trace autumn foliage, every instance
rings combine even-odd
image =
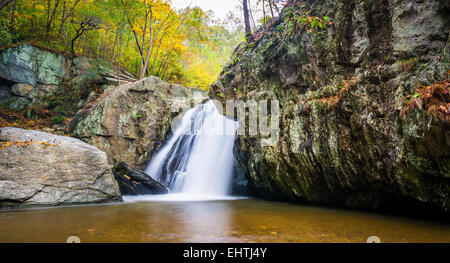
[[[441,82],[435,83],[430,86],[424,86],[416,89],[415,94],[409,97],[401,111],[400,116],[402,119],[406,119],[407,115],[416,109],[420,109],[425,111],[432,116],[437,119],[445,122],[450,123],[450,80],[448,79]]]
[[[5,47],[25,42],[55,49],[61,52],[90,57],[126,70],[132,73],[139,79],[153,74],[167,81],[206,89],[214,81],[229,58],[233,49],[242,39],[242,34],[239,30],[233,31],[227,30],[222,22],[213,20],[213,15],[196,7],[180,9],[175,9],[169,1],[158,0],[15,0],[0,11],[0,46]]]

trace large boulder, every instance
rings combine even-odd
[[[180,85],[167,83],[156,77],[150,77],[140,81],[125,84],[118,87],[109,87],[100,98],[79,111],[70,124],[69,130],[72,135],[98,148],[106,153],[111,163],[115,165],[121,162],[127,163],[132,167],[142,170],[155,152],[167,138],[174,118],[187,109],[207,99],[207,94],[200,89],[184,87]]]
[[[264,136],[241,135],[237,140],[235,157],[240,170],[250,181],[250,185],[255,192],[268,198],[338,204],[375,209],[411,207],[427,207],[449,212],[450,196],[450,107],[449,86],[450,52],[448,2],[439,0],[419,1],[358,0],[344,1],[325,0],[307,1],[295,0],[282,11],[281,17],[255,34],[252,42],[237,48],[233,58],[210,89],[210,97],[224,102],[228,99],[255,100],[278,100],[280,104],[279,140],[267,145]]]
[[[13,128],[1,128],[0,136],[0,207],[51,206],[108,202],[113,201],[120,201],[121,197],[118,185],[114,178],[111,167],[104,152],[75,138],[60,136],[36,131]]]

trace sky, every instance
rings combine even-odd
[[[198,6],[205,11],[212,10],[217,18],[220,18],[221,20],[225,19],[227,13],[231,11],[235,8],[236,4],[236,0],[172,0],[172,6],[178,9],[184,8],[189,6],[193,7]]]

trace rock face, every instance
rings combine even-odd
[[[63,54],[26,44],[12,47],[0,51],[0,105],[13,109],[24,109],[33,106],[44,106],[52,101],[56,97],[80,95],[85,101],[89,92],[85,93],[86,86],[91,87],[108,84],[116,84],[112,77],[114,73],[113,69],[108,68],[85,57],[77,57],[73,58]],[[131,79],[131,76],[124,76],[124,78]]]
[[[351,0],[332,1],[328,0],[304,1],[297,0],[283,10],[281,18],[255,34],[253,42],[238,47],[232,60],[224,69],[219,78],[211,87],[210,97],[223,102],[227,99],[258,100],[278,100],[280,104],[279,140],[272,146],[262,146],[262,136],[240,136],[236,145],[236,159],[254,191],[268,198],[338,204],[377,209],[410,205],[434,208],[449,212],[450,196],[450,113],[449,80],[450,47],[448,14],[450,9],[449,1]],[[301,18],[311,8],[310,17]]]
[[[96,148],[77,139],[40,132],[13,128],[1,128],[0,133],[0,207],[45,206],[96,203],[121,200],[120,192],[105,154]]]
[[[64,56],[59,54],[39,49],[29,45],[22,45],[15,48],[8,48],[7,50],[3,51],[0,57],[0,76],[5,79],[19,83],[26,83],[35,87],[39,84],[42,85],[60,85],[65,73],[68,71],[68,65]]]
[[[180,113],[207,98],[207,94],[200,90],[167,83],[155,77],[150,77],[140,81],[109,88],[99,99],[88,105],[76,115],[70,124],[69,129],[72,135],[79,138],[88,143],[95,146],[106,153],[111,163],[125,162],[134,168],[142,170],[154,153],[166,139],[168,131],[174,118]]]

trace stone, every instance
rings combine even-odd
[[[122,195],[150,195],[165,194],[169,193],[169,189],[165,186],[159,182],[155,180],[148,175],[143,172],[133,168],[124,163],[120,162],[114,168],[114,174],[119,186]]]
[[[27,97],[31,94],[29,93],[35,88],[29,84],[25,83],[16,83],[18,84],[14,84],[11,88],[11,92],[15,95],[23,97]]]
[[[94,147],[74,138],[59,136],[42,132],[8,127],[0,129],[0,181],[0,207],[54,206],[97,203],[121,201],[121,197],[118,185],[112,173],[112,167],[108,162],[106,154]]]
[[[319,18],[328,17],[334,34],[329,34],[327,29],[299,30],[286,37],[286,32],[280,32],[292,18],[286,17],[287,11],[267,30],[255,34],[254,42],[235,50],[232,61],[225,66],[217,81],[210,87],[209,97],[222,102],[224,109],[226,100],[268,100],[277,99],[280,103],[280,136],[273,146],[263,146],[263,136],[240,135],[236,140],[235,153],[238,174],[243,174],[248,180],[248,185],[254,194],[267,198],[301,202],[325,203],[380,210],[387,209],[399,210],[405,207],[412,209],[423,208],[449,212],[450,198],[450,161],[449,118],[444,106],[440,109],[441,119],[425,110],[425,102],[404,117],[399,116],[401,111],[421,87],[441,83],[448,89],[450,63],[449,44],[448,4],[438,0],[420,1],[357,0],[348,1],[315,0],[309,14]],[[294,0],[290,7],[292,12],[303,14],[310,8],[300,0]],[[448,94],[435,98],[447,106],[450,101]]]
[[[111,83],[108,79],[115,76],[114,68],[101,65],[95,60],[80,56],[74,57],[68,56],[63,53],[27,44],[20,45],[7,48],[0,51],[0,87],[0,105],[8,107],[12,109],[21,110],[35,106],[41,106],[45,107],[52,104],[59,98],[65,99],[56,103],[63,103],[66,109],[74,114],[79,108],[77,105],[79,101],[86,98],[89,93],[95,89],[100,93],[106,85]],[[134,79],[130,73],[123,71],[121,72],[127,75],[128,80]]]
[[[2,51],[0,57],[0,77],[18,83],[27,83],[35,87],[38,83],[46,85],[60,85],[66,71],[67,61],[63,55],[58,54],[29,45],[25,44],[16,47],[8,48]]]
[[[100,98],[90,103],[84,108],[78,112],[69,125],[69,132],[74,136],[98,148],[106,153],[110,162],[115,165],[123,162],[137,169],[144,169],[146,165],[153,155],[165,141],[176,116],[195,105],[207,99],[207,93],[199,89],[186,87],[165,82],[156,77],[150,77],[136,82],[108,88]]]

